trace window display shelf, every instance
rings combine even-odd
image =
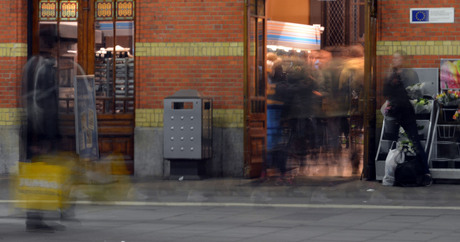
[[[132,112],[134,109],[134,101],[126,100],[126,98],[134,98],[134,58],[124,57],[126,58],[97,58],[95,68],[95,77],[96,93],[97,97],[115,97],[115,112]],[[113,100],[104,100],[105,103],[106,111],[110,111]],[[115,80],[113,80],[113,73],[117,74]],[[114,65],[115,60],[115,71],[113,71]],[[119,101],[118,99],[124,99]]]
[[[389,139],[388,130],[392,127],[386,127],[386,118],[384,118],[377,152],[375,160],[376,174],[376,180],[382,180],[385,172],[385,160],[388,153],[391,145],[393,141]],[[435,105],[433,100],[428,100],[433,104],[433,108],[430,113],[416,114],[416,119],[417,125],[419,129],[419,134],[421,139],[421,143],[425,150],[428,151],[431,145],[431,137],[433,132],[435,115],[434,114],[436,110],[434,109]]]
[[[457,109],[450,107],[446,107],[437,103],[438,108],[436,114],[434,134],[432,137],[432,146],[430,147],[429,156],[430,169],[433,178],[444,179],[460,179],[460,122],[456,122],[451,119],[452,115],[447,115],[445,114]]]

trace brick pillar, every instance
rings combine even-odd
[[[221,1],[203,0],[182,1],[178,0],[168,1],[136,1],[136,118],[135,141],[135,175],[147,175],[160,176],[167,175],[168,163],[162,159],[163,99],[181,89],[195,89],[214,100],[214,155],[207,167],[212,175],[243,176],[243,143],[244,67],[244,0],[225,0]]]
[[[21,83],[21,72],[26,60],[27,52],[27,7],[27,0],[4,0],[0,9],[0,110],[0,148],[0,174],[15,172],[16,163],[19,159],[20,146],[19,133],[19,127],[22,113],[19,107],[19,103]]]

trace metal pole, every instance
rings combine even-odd
[[[365,66],[364,95],[364,136],[363,175],[369,180],[375,180],[375,159],[374,161],[376,144],[375,138],[376,126],[376,82],[375,78],[376,36],[376,13],[375,4],[377,0],[367,0],[365,11]]]

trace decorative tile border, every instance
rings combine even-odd
[[[377,56],[391,55],[397,50],[401,50],[405,51],[409,55],[460,55],[460,41],[377,41]]]
[[[244,111],[239,109],[213,109],[213,127],[232,128],[244,128]],[[135,119],[135,123],[136,127],[163,127],[163,109],[136,109]]]
[[[177,56],[244,56],[244,42],[193,42],[162,43],[145,43],[137,42],[136,45],[136,49],[135,54],[139,57],[146,57]]]
[[[135,109],[135,126],[138,127],[163,127],[163,109]]]
[[[25,43],[0,43],[0,57],[26,57],[27,55],[27,44]]]
[[[213,112],[213,127],[232,128],[243,128],[244,126],[244,110],[242,109],[214,109]]]
[[[0,108],[0,126],[7,126],[20,125],[22,120],[23,120],[24,114],[24,113],[23,109],[19,108]]]

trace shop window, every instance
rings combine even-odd
[[[39,55],[51,56],[56,59],[56,75],[59,92],[59,111],[62,113],[68,113],[73,112],[73,99],[74,95],[73,86],[73,81],[78,72],[78,68],[76,64],[77,58],[77,46],[78,48],[77,38],[78,2],[73,0],[41,0],[39,3],[39,12],[38,31],[39,35],[38,48]]]
[[[134,110],[134,7],[134,1],[125,0],[121,1],[103,0],[96,0],[95,5],[95,81],[97,109],[99,113],[132,113]]]
[[[265,113],[265,94],[266,90],[265,59],[265,28],[266,24],[265,15],[265,1],[261,0],[251,0],[249,6],[249,31],[248,35],[249,41],[249,50],[248,67],[249,71],[248,82],[249,94],[251,98],[251,113]]]
[[[250,0],[249,5],[249,10],[251,15],[261,16],[265,16],[265,0]]]
[[[326,9],[323,22],[326,24],[324,40],[325,46],[340,46],[356,44],[360,43],[364,45],[364,34],[365,0],[338,0],[336,1],[323,1],[323,8]]]

